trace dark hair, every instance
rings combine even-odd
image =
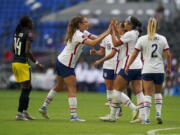
[[[132,25],[133,29],[136,29],[140,32],[138,33],[142,33],[142,28],[141,30],[142,24],[136,17],[132,16],[131,16],[127,18],[129,19],[128,20],[131,25]]]
[[[125,21],[121,21],[123,22],[120,22],[120,25],[123,29],[125,26]]]
[[[78,28],[79,30],[79,24],[82,23],[82,22],[85,17],[83,16],[77,16],[73,18],[71,18],[73,19],[69,22],[66,34],[65,41],[66,42],[70,41],[71,43],[73,35]]]
[[[18,33],[22,31],[22,29],[27,28],[31,30],[33,27],[32,19],[28,16],[24,16],[20,19],[19,23],[16,28],[16,33]]]

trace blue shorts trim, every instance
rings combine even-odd
[[[164,73],[144,73],[146,74],[142,74],[142,80],[149,81],[153,81],[155,85],[156,84],[160,84],[158,85],[163,84],[164,80]]]
[[[70,68],[66,66],[57,60],[56,63],[55,71],[57,75],[63,77],[63,78],[66,77],[73,75],[75,76],[75,73],[74,68]]]
[[[114,80],[116,76],[115,71],[113,70],[107,69],[103,69],[103,78],[107,80]]]
[[[121,75],[124,79],[128,81],[137,80],[141,80],[141,69],[129,69],[128,74],[129,75],[125,74],[124,69],[121,69],[118,74],[119,75]]]

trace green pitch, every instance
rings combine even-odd
[[[37,120],[31,121],[15,121],[15,117],[17,109],[18,98],[21,91],[14,91],[0,90],[0,135],[146,135],[149,130],[149,135],[154,135],[154,132],[157,135],[180,135],[180,97],[165,97],[164,100],[162,116],[163,116],[164,122],[162,125],[157,125],[155,119],[155,109],[153,104],[152,108],[151,119],[151,124],[148,125],[134,124],[129,123],[131,116],[131,112],[129,108],[123,106],[123,116],[116,122],[104,122],[99,120],[99,116],[103,116],[109,112],[108,108],[104,106],[106,96],[105,94],[89,93],[78,93],[78,113],[80,117],[88,121],[82,123],[78,122],[69,122],[69,113],[68,106],[67,93],[61,93],[57,94],[53,102],[49,106],[49,115],[51,119],[47,120],[43,119],[39,113],[38,114],[38,109],[42,104],[47,93],[48,92],[36,91],[32,91],[31,96],[29,111],[32,116],[36,117]],[[156,132],[150,131],[155,129],[163,129]],[[169,130],[166,128],[175,128]]]

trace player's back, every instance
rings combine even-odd
[[[169,48],[168,45],[167,41],[165,37],[159,34],[155,34],[155,36],[153,40],[148,40],[148,35],[147,35],[140,37],[139,41],[140,42],[136,44],[141,44],[141,48],[143,56],[144,63],[143,72],[151,72],[149,71],[156,72],[164,72],[163,59],[163,53],[164,49],[168,49]]]
[[[17,31],[14,35],[14,41],[13,45],[14,51],[14,58],[13,62],[19,62],[24,63],[28,62],[28,59],[26,53],[26,41],[28,40],[32,41],[32,34],[29,30],[23,29],[21,31],[17,33]]]

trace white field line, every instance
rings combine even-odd
[[[176,129],[180,129],[180,127],[175,127],[171,128],[167,128],[157,129],[147,131],[147,135],[156,135],[156,132],[161,131],[172,130]],[[180,135],[180,134],[176,134],[179,135]],[[169,135],[171,135],[170,133]],[[166,133],[166,135],[167,135],[167,134]]]

